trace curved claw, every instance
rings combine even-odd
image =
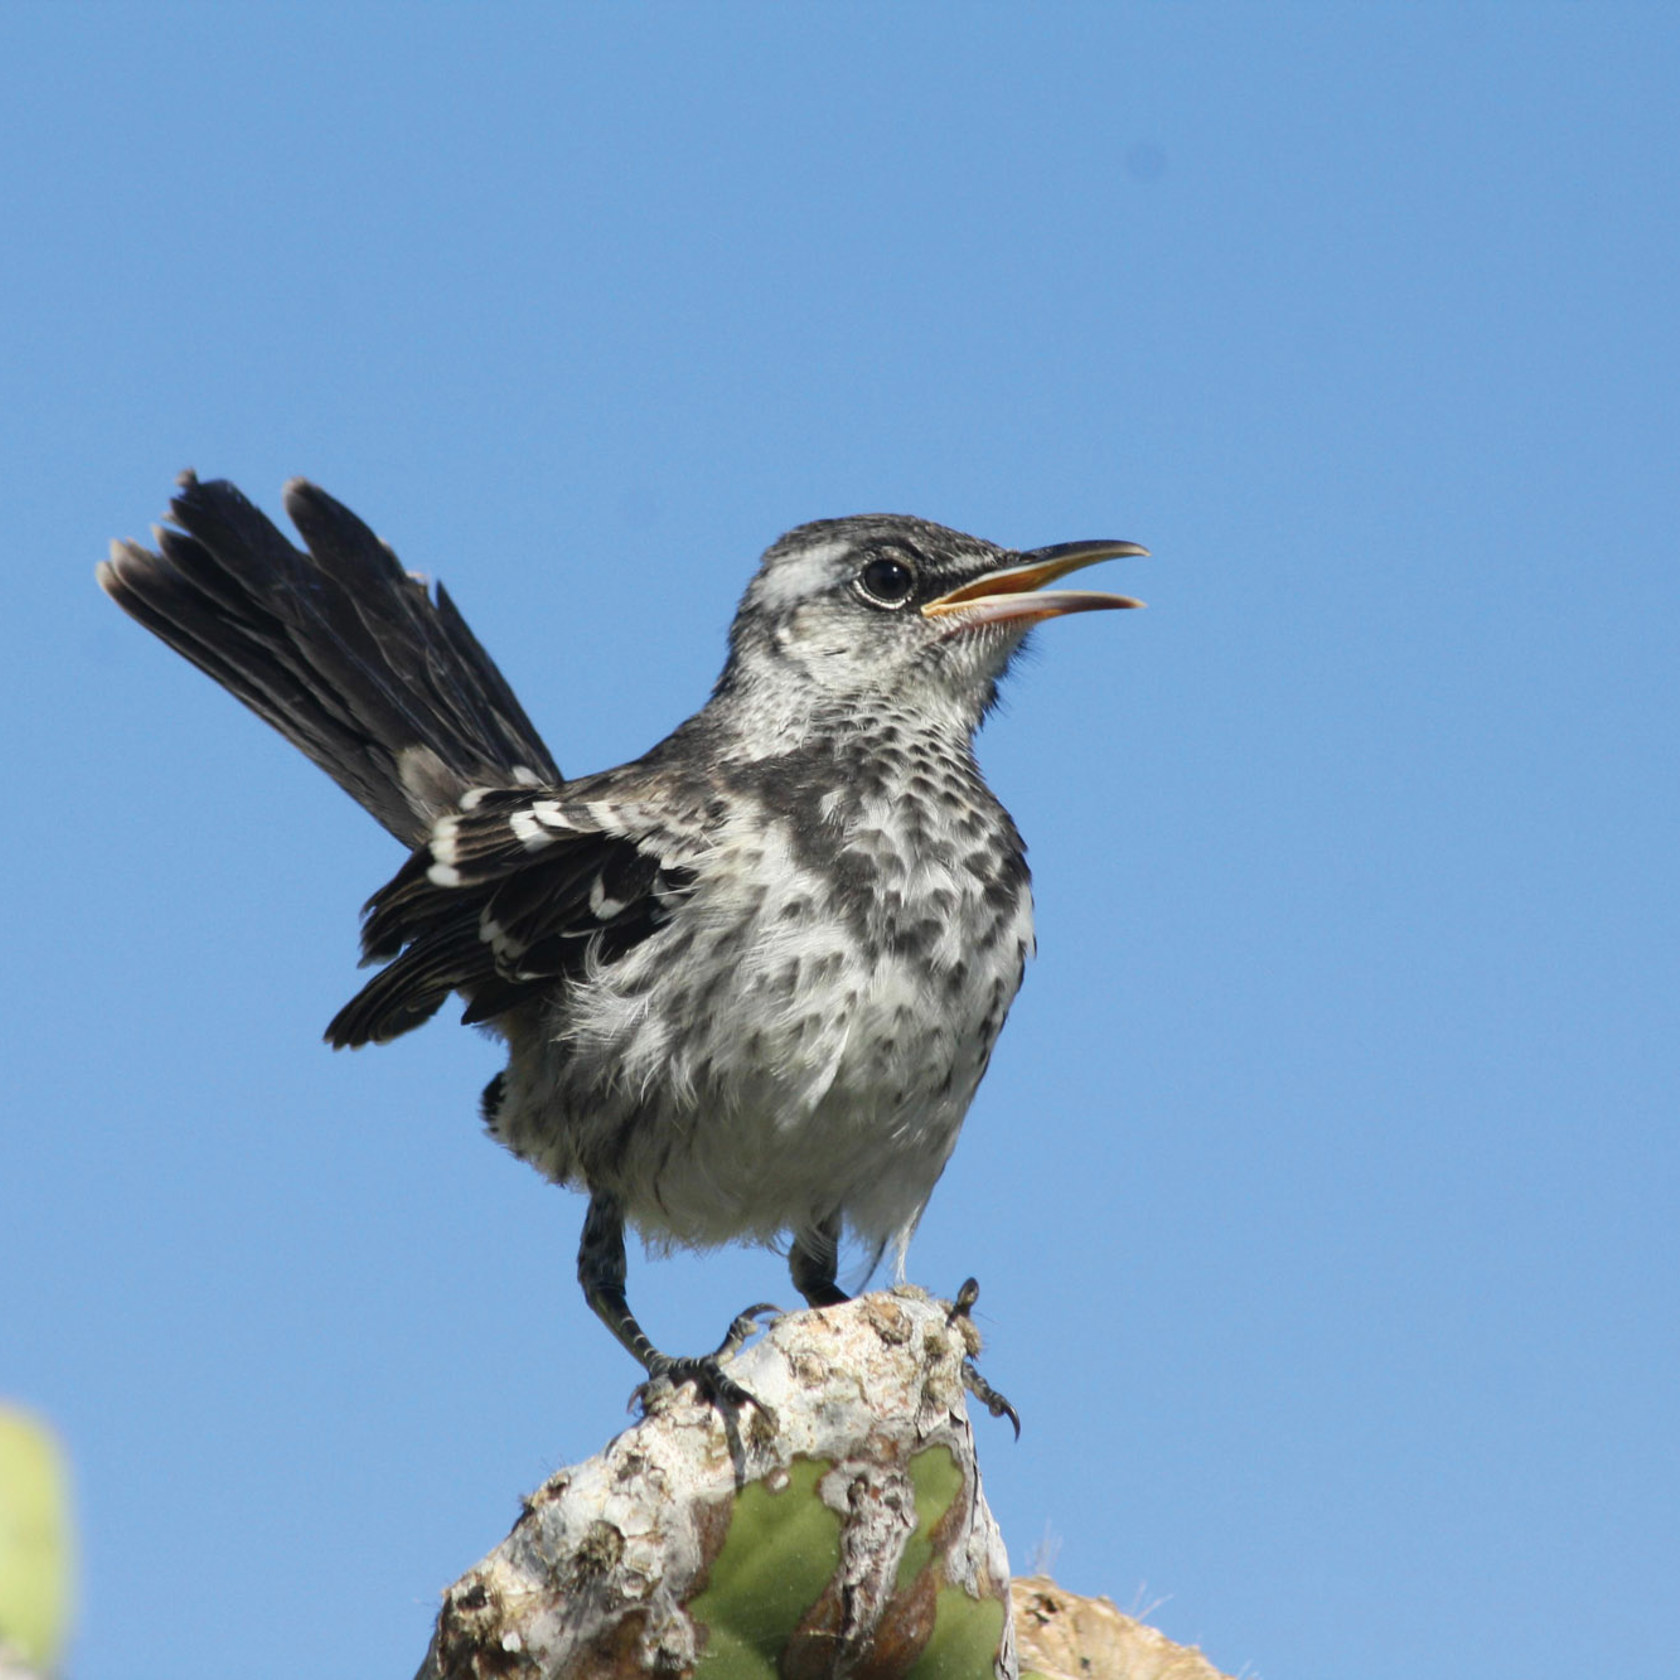
[[[762,1318],[772,1319],[782,1316],[782,1309],[771,1303],[758,1303],[742,1311],[732,1322],[725,1336],[712,1357],[719,1360],[732,1356],[759,1327],[758,1321]]]
[[[632,1404],[639,1398],[645,1404],[648,1389],[661,1380],[669,1381],[673,1387],[693,1381],[705,1398],[737,1410],[749,1405],[760,1413],[773,1432],[778,1425],[775,1411],[724,1371],[723,1366],[760,1327],[760,1319],[781,1316],[781,1309],[772,1303],[758,1303],[737,1314],[714,1353],[696,1356],[671,1356],[650,1348],[645,1363],[649,1379],[634,1392]]]
[[[1019,1414],[1010,1402],[981,1376],[971,1354],[962,1360],[962,1376],[965,1387],[983,1404],[994,1418],[1007,1417],[1011,1422],[1016,1440],[1020,1439],[1021,1425]],[[954,1325],[958,1319],[971,1319],[972,1310],[979,1297],[979,1285],[975,1278],[969,1276],[960,1287],[948,1313],[947,1322]],[[976,1339],[969,1344],[978,1347],[977,1334]]]
[[[775,1411],[722,1370],[718,1354],[688,1357],[657,1356],[649,1370],[649,1380],[636,1391],[645,1399],[647,1389],[663,1378],[676,1386],[692,1381],[706,1397],[715,1402],[736,1409],[750,1406],[760,1413],[773,1431],[779,1425]]]

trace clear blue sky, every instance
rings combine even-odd
[[[1021,1408],[1024,1438],[981,1420],[987,1489],[1021,1569],[1044,1547],[1069,1587],[1108,1594],[1250,1677],[1650,1672],[1671,1645],[1680,1530],[1677,1325],[1680,495],[1680,10],[1633,6],[7,7],[0,76],[0,457],[6,462],[6,1112],[0,1180],[0,1390],[56,1419],[75,1458],[85,1549],[78,1679],[411,1672],[439,1589],[504,1534],[520,1493],[618,1430],[636,1370],[586,1313],[571,1276],[582,1207],[481,1137],[474,1106],[495,1051],[445,1021],[386,1050],[333,1056],[319,1032],[353,987],[357,906],[400,860],[390,840],[317,771],[103,601],[91,573],[111,536],[144,536],[181,467],[233,478],[273,511],[286,476],[314,476],[454,592],[569,770],[633,757],[705,697],[734,601],[761,547],[794,522],[861,510],[911,511],[1016,545],[1113,535],[1156,552],[1103,574],[1151,610],[1050,625],[982,754],[1033,848],[1041,952],[912,1254],[912,1275],[943,1292],[977,1272],[991,1377]],[[632,1266],[633,1299],[669,1346],[708,1337],[744,1301],[792,1294],[775,1256],[733,1251]]]

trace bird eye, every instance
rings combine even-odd
[[[895,558],[879,556],[867,562],[858,574],[857,584],[866,599],[877,605],[894,608],[904,605],[909,599],[915,587],[916,577],[910,566]]]

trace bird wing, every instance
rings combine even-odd
[[[560,787],[473,788],[456,811],[437,821],[428,840],[364,908],[363,960],[388,964],[334,1019],[325,1035],[336,1048],[390,1040],[429,1019],[453,991],[468,998],[464,1023],[491,1020],[592,963],[613,963],[668,921],[696,875],[674,855],[669,833],[641,831],[609,802],[582,799]]]

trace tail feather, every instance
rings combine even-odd
[[[117,604],[279,730],[405,843],[416,846],[469,786],[560,782],[559,770],[506,682],[441,587],[434,601],[424,581],[405,572],[390,549],[355,515],[314,486],[298,479],[286,486],[285,508],[307,545],[301,552],[232,485],[185,474],[170,508],[175,528],[158,531],[156,553],[132,543],[116,544],[98,579]]]

